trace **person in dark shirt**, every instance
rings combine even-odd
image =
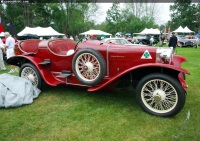
[[[171,47],[173,47],[173,53],[175,53],[175,51],[177,44],[178,40],[175,33],[173,32],[172,31],[172,36],[170,37],[168,46]]]

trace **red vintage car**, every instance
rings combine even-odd
[[[172,55],[172,48],[160,48],[136,45],[118,45],[96,40],[89,40],[78,43],[72,40],[68,39],[44,40],[33,39],[35,40],[27,40],[19,41],[15,46],[15,52],[16,56],[8,59],[6,63],[15,65],[20,67],[19,75],[30,80],[35,85],[40,89],[44,81],[49,85],[54,86],[61,84],[80,86],[86,88],[89,92],[101,90],[107,90],[112,91],[121,84],[125,86],[132,86],[136,91],[136,97],[143,110],[153,115],[160,116],[174,116],[179,113],[185,104],[187,85],[185,81],[185,74],[190,74],[186,69],[181,68],[181,64],[187,60],[183,57],[178,55]]]

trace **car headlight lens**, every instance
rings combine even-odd
[[[156,57],[157,57],[156,60],[157,63],[171,63],[172,58],[173,54],[173,47],[169,47],[171,48],[158,48],[156,54],[157,54]]]

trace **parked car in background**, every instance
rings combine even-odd
[[[185,40],[190,41],[192,41],[194,44],[195,47],[197,44],[200,45],[200,40],[198,40],[197,36],[193,35],[186,35],[185,38]]]
[[[153,36],[154,40],[153,44],[157,44],[159,41],[159,35],[145,35],[147,36],[141,36],[141,38],[137,38],[135,42],[135,43],[140,44],[146,45],[150,45],[150,40],[151,36]]]
[[[43,83],[53,86],[63,85],[74,86],[85,89],[89,92],[98,91],[102,90],[111,92],[121,84],[124,88],[131,88],[135,89],[134,93],[138,102],[142,109],[148,113],[153,115],[166,117],[167,116],[174,116],[181,111],[185,104],[187,89],[186,79],[185,74],[190,74],[188,71],[181,67],[181,64],[187,60],[183,56],[173,54],[173,48],[161,48],[146,46],[134,45],[118,44],[114,44],[97,40],[87,40],[80,43],[69,39],[41,40],[36,39],[32,40],[28,40],[19,41],[15,46],[14,49],[16,55],[10,58],[5,62],[20,67],[19,76],[29,80],[40,89]]]
[[[186,46],[193,47],[195,45],[193,41],[194,40],[189,39],[184,36],[177,36],[178,40],[177,46],[182,47],[188,47]]]
[[[128,41],[128,40],[124,38],[120,38],[116,37],[117,38],[106,38],[101,40],[101,41],[109,43],[117,44],[121,45],[132,44],[132,43]]]

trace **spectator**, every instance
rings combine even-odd
[[[4,49],[5,43],[4,45],[2,41],[0,37],[0,66],[1,70],[6,70],[6,66],[5,68],[3,57]]]
[[[198,47],[200,44],[199,45],[200,41],[200,34],[197,34],[196,37],[197,37],[196,41],[197,43],[196,48],[198,48]]]
[[[175,53],[175,51],[177,44],[178,40],[175,33],[173,32],[172,31],[172,35],[169,40],[169,45],[167,46],[172,47],[173,47],[173,53]]]
[[[85,37],[84,36],[83,41],[87,41],[89,38],[88,34],[87,36],[86,34]]]
[[[163,33],[160,38],[161,42],[161,48],[163,46],[165,38],[165,35]]]
[[[74,40],[72,34],[70,37],[71,40]]]
[[[75,41],[78,42],[79,40],[78,35],[75,36]]]
[[[66,33],[63,37],[63,39],[67,39]]]
[[[6,54],[7,58],[8,59],[13,56],[15,55],[14,52],[15,39],[12,37],[11,36],[9,33],[10,32],[5,32],[4,35],[6,39],[5,46],[6,50]],[[18,70],[16,67],[15,69],[13,65],[10,65],[10,71],[7,73],[11,73],[18,72]]]
[[[154,40],[153,36],[151,36],[150,41],[150,46],[153,46]]]

